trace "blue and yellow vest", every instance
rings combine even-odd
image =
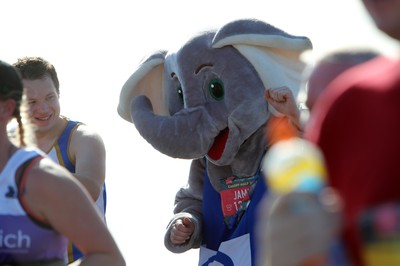
[[[57,141],[52,148],[48,153],[49,157],[59,164],[63,166],[72,173],[75,173],[75,166],[70,160],[68,154],[68,150],[71,137],[73,132],[78,126],[82,124],[81,122],[73,121],[66,118],[68,122],[66,127],[61,134]],[[106,187],[104,183],[102,191],[99,197],[96,201],[96,204],[105,222],[106,202]],[[82,257],[83,255],[80,250],[78,250],[76,246],[69,242],[68,249],[68,262],[70,263]]]

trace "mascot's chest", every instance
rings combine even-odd
[[[253,237],[257,213],[257,206],[267,191],[267,186],[260,170],[254,177],[242,179],[237,179],[227,178],[221,180],[221,190],[216,192],[206,174],[204,181],[203,204],[203,218],[204,230],[202,250],[203,255],[207,254],[222,255],[235,262],[235,252],[229,254],[223,251],[224,247],[238,241],[242,241],[246,240],[245,249],[241,243],[240,251],[248,250],[248,256],[239,256],[242,258],[247,257],[250,261],[255,248]],[[239,265],[251,265],[247,263]],[[226,250],[232,250],[231,248]]]
[[[219,180],[219,189],[217,190],[213,187],[207,174],[206,174],[204,179],[203,202],[203,216],[209,215],[212,217],[209,221],[222,221],[227,230],[233,230],[238,227],[243,217],[252,217],[252,213],[259,200],[263,196],[267,189],[263,176],[262,171],[259,170],[254,177],[240,178],[236,178],[230,177]]]

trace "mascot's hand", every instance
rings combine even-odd
[[[300,111],[297,106],[296,101],[291,90],[285,86],[274,88],[267,88],[264,93],[264,96],[268,103],[273,107],[280,113],[288,117],[290,121],[295,127],[298,131],[302,132],[302,127],[300,121]]]
[[[170,238],[171,242],[175,245],[180,245],[185,243],[190,238],[193,233],[195,228],[194,224],[190,218],[184,217],[186,218],[176,220],[175,224],[172,226]]]

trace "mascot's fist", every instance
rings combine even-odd
[[[186,218],[176,220],[176,221],[172,228],[170,238],[171,242],[176,245],[179,245],[184,243],[190,238],[194,231],[194,224],[190,218],[184,217]]]

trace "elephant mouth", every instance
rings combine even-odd
[[[225,148],[226,143],[229,135],[229,128],[227,127],[219,133],[216,137],[212,146],[208,152],[207,154],[212,160],[216,160],[215,161],[220,159]]]

